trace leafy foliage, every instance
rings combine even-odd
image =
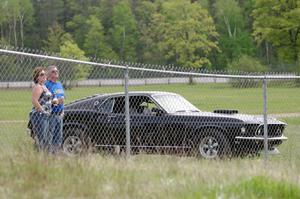
[[[107,42],[107,40],[104,34],[104,30],[100,20],[95,16],[91,15],[87,22],[88,27],[87,29],[87,33],[85,36],[84,48],[87,55],[96,58],[114,58],[118,57],[116,56]]]
[[[189,2],[176,0],[178,1],[171,1],[163,3],[161,7],[161,13],[156,13],[153,17],[149,29],[153,31],[150,37],[152,37],[150,41],[156,43],[156,47],[160,53],[164,55],[165,60],[170,63],[188,67],[200,67],[205,66],[210,67],[211,63],[208,57],[212,50],[218,50],[217,40],[218,34],[216,31],[213,21],[208,12],[202,8],[200,4],[193,4]]]
[[[64,68],[61,68],[62,73],[61,78],[66,88],[71,88],[75,80],[84,79],[89,75],[91,68],[89,65],[78,64],[74,65],[75,64],[71,64],[69,65],[65,65]],[[80,60],[84,61],[88,61],[84,54],[84,51],[81,50],[73,40],[66,40],[60,47],[61,56]]]
[[[255,20],[253,25],[254,29],[253,35],[255,39],[259,45],[266,43],[270,44],[275,47],[277,59],[281,62],[291,63],[299,61],[300,39],[300,1],[282,1],[260,0],[255,0],[255,7],[253,11],[253,15]]]
[[[111,35],[111,43],[114,50],[119,56],[120,60],[132,60],[132,61],[136,60],[136,52],[135,50],[137,45],[137,41],[138,35],[136,21],[130,7],[128,2],[124,1],[121,1],[113,7],[112,26],[109,30],[109,34]]]
[[[234,71],[254,72],[262,72],[267,71],[267,70],[266,66],[262,65],[256,58],[251,57],[247,55],[243,55],[238,59],[229,64],[229,69],[230,69]]]
[[[202,67],[216,69],[228,69],[232,63],[237,62],[244,55],[258,59],[268,66],[272,70],[296,71],[299,64],[300,44],[299,36],[300,28],[300,0],[288,1],[256,0],[246,0],[242,1],[234,0],[133,0],[53,0],[49,1],[33,0],[0,0],[0,44],[41,49],[52,52],[60,53],[61,47],[65,41],[72,39],[79,49],[83,51],[85,56],[156,64],[179,65],[183,67]],[[244,71],[248,68],[239,68]]]
[[[55,23],[52,27],[49,28],[48,32],[48,36],[47,40],[44,41],[45,46],[44,49],[49,52],[53,52],[56,53],[60,52],[60,47],[66,40],[70,40],[71,39],[69,34],[66,34],[66,33],[59,24]]]
[[[263,72],[267,71],[267,67],[263,65],[255,58],[251,57],[247,55],[243,55],[238,59],[229,64],[229,69],[233,71],[242,71],[252,73],[261,72]],[[257,87],[261,85],[261,81],[259,81],[252,79],[234,79],[232,80],[231,81],[231,85],[234,87],[244,88],[253,87]]]
[[[219,62],[225,65],[229,62],[229,63],[239,58],[242,54],[253,55],[254,53],[254,45],[250,34],[247,30],[245,24],[245,20],[243,14],[242,15],[243,9],[239,5],[237,1],[233,0],[218,0],[215,5],[217,26],[218,30],[221,34],[219,42],[220,43],[220,47],[222,51],[224,56],[219,56],[218,58]]]

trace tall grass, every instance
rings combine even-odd
[[[123,156],[105,156],[98,154],[89,154],[84,156],[72,157],[61,155],[56,156],[37,152],[33,149],[31,139],[23,130],[26,124],[19,123],[1,132],[0,149],[0,198],[299,198],[300,178],[300,162],[299,149],[300,141],[299,126],[291,125],[286,131],[291,140],[279,147],[282,155],[271,157],[266,166],[263,158],[251,158],[209,161],[192,157],[185,157],[161,155],[135,155],[126,160]]]
[[[237,159],[228,161],[211,161],[199,160],[194,158],[162,156],[134,156],[127,160],[121,157],[106,157],[95,154],[81,157],[50,156],[46,154],[38,154],[34,152],[30,152],[17,157],[11,156],[9,157],[1,155],[0,174],[0,182],[2,189],[0,189],[0,197],[5,198],[198,198],[202,196],[209,198],[215,198],[225,196],[222,198],[244,198],[248,196],[255,198],[299,198],[299,180],[295,177],[296,171],[287,166],[284,162],[277,162],[276,164],[268,165],[268,169],[265,168],[263,160],[257,159],[247,159],[241,160]]]

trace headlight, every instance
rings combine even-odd
[[[261,128],[261,127],[257,130],[256,135],[257,136],[261,136],[262,129]]]
[[[241,128],[241,133],[244,133],[242,134],[246,133],[246,128],[244,127]]]
[[[281,136],[282,134],[282,129],[280,128],[278,128],[276,132],[276,136]]]

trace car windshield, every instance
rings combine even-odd
[[[178,95],[174,95],[168,94],[170,95],[165,94],[167,95],[154,95],[153,97],[160,105],[163,108],[169,113],[184,112],[200,112],[199,109],[198,109],[184,98],[182,96]]]

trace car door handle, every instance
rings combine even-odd
[[[110,122],[112,118],[116,118],[116,116],[114,115],[110,115],[112,116],[107,116],[107,121]]]

